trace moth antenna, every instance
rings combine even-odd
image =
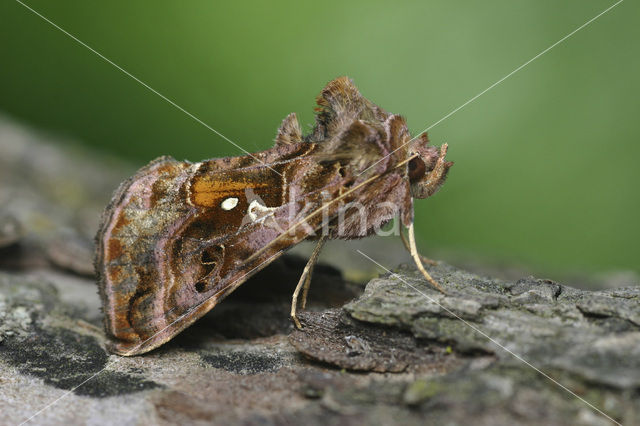
[[[414,228],[414,224],[415,223],[411,222],[408,227],[409,245],[409,250],[412,257],[418,269],[424,277],[432,286],[443,294],[447,294],[442,288],[430,275],[426,270],[423,265],[416,247]]]
[[[400,162],[390,170],[371,177],[352,188],[346,191],[342,194],[334,199],[321,206],[299,221],[291,226],[263,247],[254,253],[246,260],[245,264],[252,261],[269,248],[284,238],[291,231],[304,224],[309,219],[319,214],[333,204],[337,202],[366,185],[370,183],[374,180],[393,170],[406,164],[414,158],[418,156],[418,153]]]

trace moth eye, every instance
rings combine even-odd
[[[411,182],[419,180],[423,177],[426,171],[426,166],[423,160],[418,157],[412,159],[409,163],[409,179]]]

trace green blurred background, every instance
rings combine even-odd
[[[281,121],[289,112],[296,111],[306,129],[313,123],[314,98],[327,81],[344,74],[353,78],[363,94],[389,111],[404,115],[414,133],[426,128],[614,3],[596,0],[423,1],[408,2],[356,1],[349,2],[61,1],[28,0],[24,2],[250,152],[269,148]],[[639,177],[640,139],[640,6],[627,0],[429,131],[433,144],[450,143],[449,158],[457,162],[439,195],[417,203],[417,225],[424,253],[465,253],[485,259],[522,263],[547,274],[586,273],[619,270],[640,271]],[[190,160],[243,154],[239,150],[13,0],[0,3],[0,112],[33,126],[142,164],[162,154]]]

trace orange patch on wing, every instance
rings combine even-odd
[[[246,188],[263,188],[269,186],[269,184],[252,181],[251,182],[231,180],[216,180],[204,178],[196,178],[192,183],[190,190],[190,200],[193,205],[204,207],[217,207],[226,198],[232,196],[243,196]]]

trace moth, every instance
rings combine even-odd
[[[302,327],[296,316],[298,299],[304,308],[314,265],[326,239],[352,239],[366,237],[396,217],[408,231],[408,239],[401,233],[405,244],[423,275],[436,288],[441,289],[425,269],[416,248],[413,224],[413,200],[432,196],[444,182],[452,162],[445,161],[447,144],[439,148],[429,145],[426,132],[412,139],[403,117],[389,113],[363,97],[349,78],[341,77],[329,82],[317,98],[315,127],[304,137],[294,112],[282,121],[273,148],[245,156],[211,159],[200,162],[177,161],[167,156],[154,160],[120,185],[103,214],[97,237],[95,262],[109,351],[128,356],[145,353],[165,343],[200,318],[249,278],[299,242],[313,239],[317,244],[294,291],[290,316],[297,327]]]

